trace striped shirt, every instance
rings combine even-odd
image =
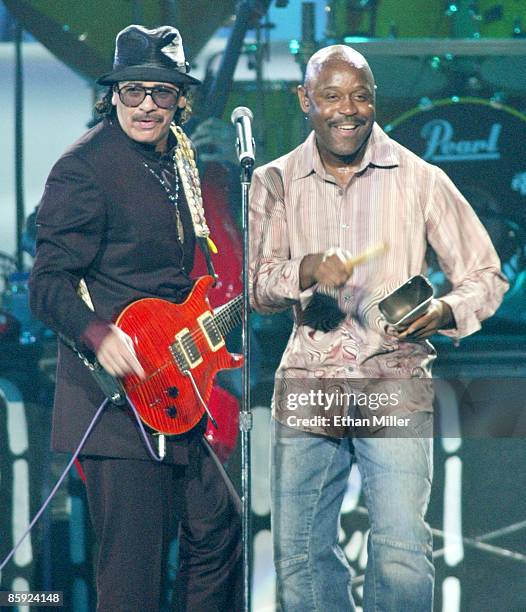
[[[508,285],[500,270],[499,259],[485,229],[466,200],[442,170],[424,161],[390,138],[375,123],[362,162],[344,189],[324,168],[318,152],[314,132],[294,151],[256,170],[253,177],[250,198],[250,290],[252,307],[260,313],[273,313],[293,306],[295,324],[276,376],[300,378],[406,378],[431,376],[431,364],[436,354],[429,341],[400,341],[387,333],[387,325],[378,308],[381,299],[412,276],[426,272],[426,251],[429,245],[435,252],[441,267],[451,283],[452,291],[442,298],[452,309],[457,327],[438,332],[457,340],[478,330],[481,321],[495,312]],[[344,287],[331,292],[315,286],[301,292],[299,280],[299,265],[305,255],[339,247],[356,255],[380,243],[388,245],[385,254],[356,267]],[[330,293],[345,316],[332,331],[317,331],[306,322],[306,310],[316,294]]]

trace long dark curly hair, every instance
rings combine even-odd
[[[95,119],[100,120],[105,117],[110,117],[115,115],[115,108],[111,102],[114,91],[114,86],[110,86],[102,98],[95,103],[94,110]],[[186,106],[183,108],[177,108],[174,117],[174,122],[178,125],[183,125],[190,117],[192,113],[192,109],[191,105],[192,101],[192,96],[189,88],[184,86],[180,88],[180,93],[186,97]]]

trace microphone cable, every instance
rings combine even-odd
[[[64,480],[81,451],[86,441],[103,411],[111,400],[107,397],[100,405],[88,426],[78,446],[57,482],[23,534],[12,549],[4,559],[0,565],[0,572],[1,572],[29,534],[44,512]],[[152,459],[158,462],[162,462],[165,456],[156,454],[151,444],[146,431],[135,406],[129,397],[126,394],[126,399],[134,414],[140,429],[147,450]]]

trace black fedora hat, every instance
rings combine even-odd
[[[121,81],[148,81],[195,85],[200,84],[199,80],[187,74],[189,70],[189,65],[185,59],[181,35],[175,27],[165,26],[153,29],[148,29],[138,25],[130,25],[117,34],[113,68],[111,72],[101,76],[97,81],[100,85],[109,85]]]

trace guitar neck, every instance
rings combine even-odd
[[[243,296],[240,294],[222,306],[216,309],[214,313],[214,321],[222,335],[224,337],[233,329],[241,323],[241,319],[243,302]]]

